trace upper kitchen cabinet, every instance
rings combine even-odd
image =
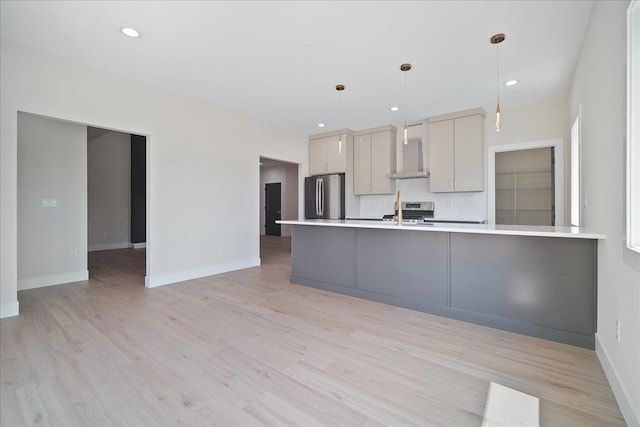
[[[347,169],[347,146],[353,143],[353,132],[347,128],[342,130],[327,132],[321,134],[311,135],[309,138],[309,175],[317,175],[333,173],[346,173]],[[342,135],[342,142],[340,145],[340,135]]]
[[[397,130],[393,125],[386,126],[363,130],[354,133],[354,193],[358,195],[381,194],[393,194],[395,190],[395,183],[390,177],[396,170],[396,138]]]
[[[484,109],[480,108],[434,117],[427,119],[429,143],[430,192],[462,192],[483,191],[484,183]]]

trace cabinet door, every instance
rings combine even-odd
[[[371,194],[390,194],[393,192],[391,186],[391,180],[389,176],[391,173],[391,164],[392,158],[391,151],[392,147],[391,140],[391,135],[389,131],[384,131],[371,134]]]
[[[324,139],[315,139],[309,141],[309,174],[314,175],[325,174],[328,170],[328,157],[327,144]]]
[[[371,194],[371,134],[356,136],[354,142],[354,192],[356,195]]]
[[[429,123],[429,142],[430,192],[454,192],[454,121],[452,119]]]
[[[346,173],[346,154],[347,150],[346,143],[346,135],[342,135],[342,147],[340,147],[339,140],[339,134],[331,137],[326,138],[328,165],[328,173]]]
[[[483,121],[481,115],[474,115],[460,118],[454,120],[454,126],[455,144],[454,148],[455,168],[454,186],[456,191],[482,191],[484,186],[483,167],[484,162],[483,143]]]

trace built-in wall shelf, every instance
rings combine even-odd
[[[496,156],[495,191],[496,223],[503,224],[538,225],[554,225],[555,221],[554,190],[553,183],[552,154],[550,149],[540,149],[540,151],[534,150],[522,150],[526,153],[500,153],[500,157]]]
[[[545,186],[546,187],[542,187],[522,188],[518,188],[517,191],[536,191],[547,190],[547,191],[551,189],[551,187]],[[512,192],[515,190],[512,188],[505,188],[501,189],[500,188],[496,189],[496,192],[504,191],[508,191]]]
[[[525,175],[545,174],[553,172],[552,171],[552,170],[535,170],[531,171],[514,171],[497,173],[494,175],[499,176],[504,176]]]
[[[389,178],[394,179],[408,179],[425,178],[429,178],[430,175],[429,172],[415,172],[413,173],[409,173],[405,174],[401,173],[393,174],[389,175]]]
[[[518,208],[517,211],[521,211],[538,212],[553,212],[553,209],[544,209],[524,208]],[[510,208],[506,209],[496,209],[496,211],[514,211],[514,209],[513,208]]]

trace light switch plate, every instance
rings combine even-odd
[[[40,202],[40,207],[43,208],[57,208],[57,199],[53,198],[42,198]]]

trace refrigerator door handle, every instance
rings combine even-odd
[[[324,197],[324,181],[322,178],[318,178],[319,190],[319,213],[318,211],[319,216],[324,216],[324,206],[325,202]]]
[[[322,181],[322,216],[324,216],[324,178]]]
[[[320,193],[320,179],[316,179],[315,198],[316,211],[316,215],[319,216],[320,214],[320,199],[319,201]]]

